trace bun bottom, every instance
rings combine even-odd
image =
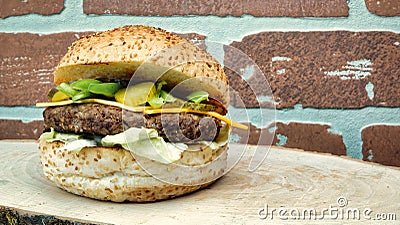
[[[163,184],[145,187],[127,186],[124,187],[119,190],[116,190],[114,185],[108,185],[100,179],[89,180],[90,178],[76,176],[65,180],[68,181],[61,183],[57,183],[58,187],[74,194],[100,200],[118,202],[152,202],[160,200],[164,200],[173,198],[190,193],[208,186],[213,182],[206,183],[201,185],[187,186]],[[80,184],[87,184],[84,186],[92,186],[92,188],[85,189],[73,187],[73,184]],[[141,182],[154,182],[154,178],[135,178],[143,180]],[[133,178],[118,176],[118,179],[128,180]],[[94,186],[93,183],[98,183],[95,181],[98,181],[102,184]]]
[[[172,198],[193,192],[209,185],[224,174],[226,166],[227,154],[228,145],[226,145],[217,150],[213,150],[203,145],[198,151],[184,151],[181,160],[172,164],[163,164],[147,159],[135,159],[130,152],[122,148],[88,147],[81,150],[79,154],[72,151],[68,151],[63,148],[64,144],[61,142],[47,142],[40,139],[39,144],[40,156],[44,174],[48,179],[56,184],[60,188],[74,194],[100,200],[119,202],[129,201],[132,202],[150,202]]]

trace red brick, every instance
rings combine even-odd
[[[287,140],[283,147],[293,148],[297,148],[310,151],[314,151],[334,154],[337,155],[346,155],[346,146],[345,146],[341,135],[331,133],[327,130],[331,127],[329,125],[313,124],[301,123],[293,122],[285,124],[279,122],[275,125],[277,128],[275,134],[280,134],[286,136]],[[275,135],[274,144],[277,144],[279,141],[276,135]]]
[[[213,14],[221,16],[234,15],[239,16],[241,12],[241,1],[219,0],[206,1],[192,0],[180,0],[176,1],[171,0],[161,1],[154,0],[134,1],[104,0],[84,0],[84,13],[89,14],[119,14],[142,15],[173,16],[171,15],[206,15]]]
[[[75,33],[62,33],[46,35],[42,35],[27,33],[19,33],[15,34],[5,33],[0,33],[0,43],[2,43],[2,51],[0,51],[0,67],[1,75],[0,87],[2,91],[2,95],[0,95],[0,104],[9,106],[20,105],[32,105],[39,101],[46,101],[47,92],[54,86],[53,81],[53,72],[55,67],[66,52],[69,45],[77,38]]]
[[[179,33],[171,32],[179,36],[188,40],[195,45],[196,45],[200,48],[204,50],[206,50],[205,40],[206,36],[200,34],[194,33]]]
[[[245,124],[250,129],[246,130],[235,128],[232,129],[231,135],[239,137],[239,139],[234,141],[237,141],[237,143],[256,145],[272,145],[273,143],[274,138],[274,134],[268,131],[268,129],[262,129],[258,128],[252,124],[250,123],[242,123]]]
[[[380,16],[400,16],[400,1],[398,0],[365,0],[365,3],[367,7],[370,12]]]
[[[49,90],[54,87],[53,78],[53,73],[54,69],[62,57],[67,51],[67,49],[77,37],[88,34],[87,32],[83,33],[75,33],[68,32],[46,35],[42,35],[27,33],[19,33],[15,34],[5,33],[0,33],[0,43],[2,43],[0,54],[0,88],[3,92],[0,96],[0,105],[14,106],[17,105],[32,105],[39,101],[47,101],[46,97]],[[183,37],[193,41],[206,39],[202,35],[191,33],[185,34],[177,34]]]
[[[312,151],[335,154],[336,155],[346,155],[346,146],[345,146],[341,135],[330,133],[328,130],[331,126],[322,124],[314,124],[294,122],[286,124],[278,121],[277,123],[273,124],[266,128],[260,129],[251,124],[245,124],[249,126],[249,130],[247,131],[234,128],[231,133],[240,136],[238,143],[261,144],[270,144],[275,145],[282,144],[283,147],[302,149],[308,151]],[[278,134],[288,137],[285,143],[281,143],[278,137]],[[270,129],[275,128],[275,133]]]
[[[400,81],[400,68],[398,64],[400,57],[399,44],[400,34],[389,32],[362,32],[332,31],[330,32],[265,32],[246,36],[239,42],[234,42],[229,46],[241,50],[253,60],[261,70],[263,74],[254,74],[246,81],[242,79],[243,73],[234,73],[227,70],[232,88],[238,90],[238,94],[234,96],[232,104],[238,107],[244,107],[237,99],[242,99],[244,104],[248,107],[258,107],[259,103],[256,96],[257,92],[265,89],[265,85],[261,86],[262,80],[267,80],[271,88],[277,108],[289,108],[301,103],[304,107],[327,108],[359,108],[367,106],[400,106]],[[225,51],[225,65],[235,61],[236,67],[233,71],[240,71],[247,67],[249,62],[238,59],[235,52],[226,46]],[[374,96],[369,96],[366,87],[369,82],[373,85]],[[287,60],[273,60],[277,57],[286,57]],[[360,72],[362,76],[357,78],[353,73]],[[364,66],[360,60],[369,60]],[[336,75],[328,75],[335,71],[340,72]],[[260,103],[265,108],[270,104]],[[340,73],[349,73],[347,77]]]
[[[348,17],[348,9],[347,0],[332,0],[328,1],[324,0],[278,0],[274,1],[256,0],[243,0],[243,14],[249,14],[255,16],[278,16],[301,17]]]
[[[34,121],[26,123],[25,123],[20,120],[8,120],[0,119],[0,130],[2,131],[0,134],[0,140],[3,139],[37,139],[42,133],[44,128],[43,121]]]
[[[134,1],[104,0],[84,0],[84,13],[89,14],[123,14],[149,16],[147,15],[158,16],[187,15],[210,15],[225,16],[229,15],[236,16],[241,16],[244,14],[249,14],[255,16],[279,16],[302,17],[337,17],[348,16],[348,8],[346,0],[333,0],[329,1],[319,0],[280,0],[274,1],[252,0],[231,1],[231,0],[176,0],[158,1],[154,0]]]
[[[34,13],[44,15],[48,15],[61,13],[64,8],[64,0],[31,0],[27,1],[15,0],[0,0],[0,18],[5,18],[11,16],[15,16],[29,14]]]
[[[392,125],[375,125],[366,127],[362,131],[362,137],[363,143],[362,148],[363,156],[363,160],[375,162],[380,163],[386,165],[396,166],[400,166],[400,126]]]

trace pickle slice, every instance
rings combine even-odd
[[[190,110],[203,111],[215,111],[215,108],[217,108],[213,105],[198,103],[187,102],[182,106],[185,108],[192,109]]]
[[[226,113],[226,110],[223,108],[215,105],[203,103],[200,103],[186,102],[180,99],[178,99],[173,103],[164,103],[166,104],[162,107],[165,108],[185,108],[198,111],[202,111],[206,112],[210,111],[219,113],[223,115],[227,114]]]
[[[71,97],[66,94],[60,91],[55,88],[53,88],[53,90],[52,88],[48,94],[48,97],[49,101],[53,102],[62,101],[70,98]]]
[[[128,87],[129,88],[120,89],[117,93],[116,92],[114,98],[115,96],[116,101],[129,106],[134,106],[143,105],[154,97],[156,93],[156,89],[155,85],[151,82],[143,82],[145,83],[141,83]]]

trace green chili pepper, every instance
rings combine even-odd
[[[72,97],[72,100],[75,101],[76,101],[90,97],[92,95],[88,90],[85,90],[81,91],[77,94]]]
[[[69,96],[72,97],[80,92],[77,92],[79,91],[73,89],[69,84],[65,83],[61,83],[57,88],[59,90]]]
[[[99,84],[92,84],[88,87],[88,91],[94,94],[105,95],[103,96],[110,97],[114,97],[115,93],[121,88],[121,85],[116,83],[101,83]]]
[[[177,99],[167,92],[163,90],[161,90],[160,93],[160,97],[166,101],[164,102],[167,102],[172,103],[176,101]]]
[[[88,87],[93,84],[98,84],[102,83],[101,81],[93,79],[80,79],[82,80],[78,80],[72,83],[71,86],[73,89],[82,91],[83,90],[88,90]]]
[[[165,103],[164,99],[159,97],[155,97],[153,98],[149,101],[148,102],[152,108],[158,109],[156,108],[161,108]]]

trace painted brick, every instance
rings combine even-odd
[[[17,105],[32,105],[39,101],[47,101],[46,97],[49,90],[54,86],[53,81],[53,71],[59,61],[66,52],[68,48],[77,37],[88,34],[87,32],[81,33],[76,33],[67,32],[55,34],[42,35],[27,33],[19,33],[15,34],[5,33],[0,33],[0,40],[2,50],[0,52],[0,88],[2,92],[0,95],[0,105],[14,106]],[[206,39],[202,35],[191,33],[185,34],[177,34],[194,42]]]
[[[251,128],[247,131],[241,130],[234,128],[231,134],[239,136],[238,143],[261,144],[269,144],[292,148],[297,148],[309,151],[323,152],[338,155],[346,155],[346,148],[342,139],[342,136],[338,134],[334,134],[329,132],[330,125],[313,124],[293,122],[286,124],[278,121],[277,123],[273,124],[266,128],[260,129],[251,124],[246,124]]]
[[[374,125],[366,127],[362,130],[362,137],[363,143],[362,148],[363,156],[363,160],[375,162],[380,163],[386,165],[396,166],[400,166],[400,126],[388,125]]]
[[[240,129],[232,127],[231,136],[237,138],[234,138],[237,143],[245,144],[258,145],[269,145],[273,144],[274,137],[274,133],[268,131],[270,130],[266,129],[262,129],[258,128],[251,123],[242,123],[245,125],[249,127],[249,129],[247,130]]]
[[[62,33],[46,35],[42,35],[27,33],[19,33],[15,34],[5,33],[0,33],[0,41],[2,44],[2,50],[0,53],[0,65],[1,77],[0,86],[2,93],[0,96],[0,104],[9,106],[20,105],[32,105],[39,101],[46,101],[47,92],[54,86],[53,81],[53,72],[55,67],[66,52],[68,47],[73,41],[77,39],[78,34],[72,33]]]
[[[400,16],[400,1],[398,0],[365,0],[365,3],[367,7],[370,12],[380,16]]]
[[[241,68],[234,68],[237,74],[227,70],[232,88],[238,91],[233,98],[232,104],[238,107],[257,107],[260,103],[264,108],[271,105],[266,102],[257,102],[257,89],[265,89],[265,86],[258,85],[264,76],[268,81],[272,91],[277,108],[290,108],[299,103],[304,107],[327,108],[359,108],[367,106],[400,106],[400,68],[398,63],[400,59],[400,47],[399,42],[400,34],[389,32],[362,32],[332,31],[330,32],[265,32],[246,36],[239,42],[233,42],[230,46],[225,48],[225,65],[234,62]],[[248,65],[248,61],[241,61],[230,47],[237,48],[253,59],[263,74],[254,74],[244,80],[240,70],[244,70]],[[242,105],[238,99],[243,100]],[[254,88],[253,92],[250,87]]]
[[[273,142],[275,145],[282,141],[279,139],[277,134],[287,137],[287,139],[282,146],[292,148],[297,148],[305,150],[336,154],[337,155],[346,155],[346,148],[342,139],[342,136],[338,134],[333,134],[328,131],[330,127],[329,125],[314,124],[310,124],[293,122],[286,124],[278,122],[275,126],[276,126],[275,137]]]
[[[34,13],[44,15],[48,15],[61,13],[64,8],[64,0],[29,0],[24,1],[18,0],[0,0],[0,18],[5,18],[11,16],[15,16],[29,14]]]
[[[329,1],[317,0],[280,0],[274,1],[252,0],[230,1],[232,0],[169,0],[165,1],[147,0],[125,1],[113,0],[84,0],[84,13],[89,14],[123,14],[147,16],[147,15],[158,16],[187,15],[210,15],[225,16],[229,15],[236,16],[240,16],[244,14],[249,14],[255,16],[279,16],[302,17],[337,17],[348,16],[348,8],[346,0],[333,0]]]
[[[43,131],[44,128],[43,121],[34,121],[26,123],[25,123],[20,120],[8,120],[0,119],[0,129],[1,131],[0,136],[0,140],[3,139],[36,139],[40,136]]]

